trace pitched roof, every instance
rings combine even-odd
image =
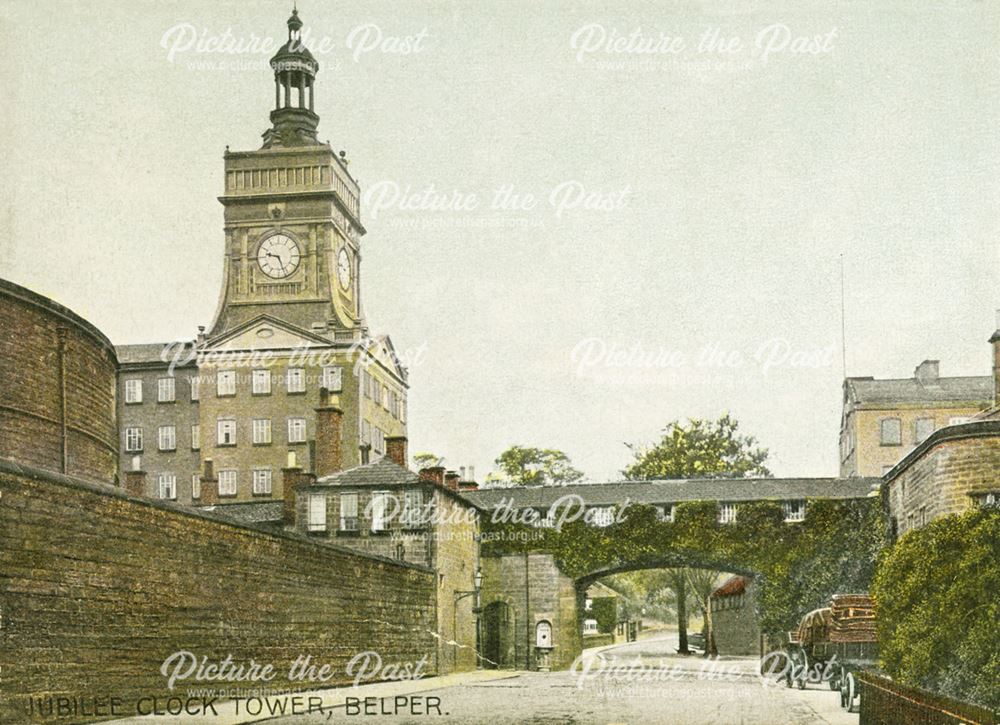
[[[421,482],[419,475],[398,465],[387,457],[383,457],[372,463],[365,464],[336,473],[318,478],[313,485],[322,486],[379,486],[417,483]]]
[[[744,592],[748,582],[747,578],[740,575],[734,575],[725,581],[711,593],[711,597],[715,597],[730,596],[740,594]]]
[[[152,362],[166,364],[161,355],[164,349],[173,344],[171,343],[147,343],[141,344],[115,345],[115,350],[120,363],[124,364],[133,363],[150,363]]]
[[[793,500],[815,498],[865,498],[881,479],[854,477],[850,478],[767,478],[745,479],[687,479],[644,481],[633,481],[555,486],[513,487],[462,492],[463,497],[484,508],[492,508],[506,501],[519,508],[547,508],[564,496],[579,495],[587,505],[598,506],[620,505],[627,500],[634,504],[661,504],[703,500],[730,501],[757,500]]]
[[[993,376],[960,376],[956,377],[941,377],[925,381],[914,378],[897,379],[847,378],[845,384],[850,402],[862,406],[906,405],[962,403],[985,407],[993,401]]]
[[[270,500],[268,501],[261,501],[221,504],[213,506],[202,506],[197,508],[245,525],[254,525],[281,522],[283,515],[283,508],[284,504],[282,500]]]

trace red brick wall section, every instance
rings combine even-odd
[[[30,696],[120,696],[129,708],[142,696],[167,695],[166,682],[158,670],[170,654],[183,649],[217,662],[230,653],[235,662],[269,662],[281,673],[269,686],[289,687],[286,674],[289,663],[301,654],[331,665],[336,675],[331,683],[347,683],[346,662],[358,652],[376,649],[385,662],[412,662],[428,654],[427,674],[436,673],[435,610],[435,576],[430,570],[366,556],[290,534],[271,534],[230,524],[170,503],[134,499],[120,489],[0,463],[0,605],[4,624],[0,632],[0,723],[28,722],[24,709]],[[95,718],[71,718],[72,723]]]
[[[0,456],[52,471],[63,472],[63,403],[65,399],[66,473],[94,480],[112,481],[118,469],[118,441],[115,406],[115,390],[117,361],[110,343],[100,332],[70,311],[48,299],[4,280],[0,280],[0,380],[5,381],[0,387]],[[60,337],[64,349],[60,355]]]

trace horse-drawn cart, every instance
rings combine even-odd
[[[832,597],[830,607],[814,610],[803,617],[797,630],[789,632],[789,643],[786,653],[789,662],[785,675],[786,684],[790,687],[797,685],[801,690],[810,682],[826,682],[831,690],[839,690],[842,707],[853,712],[858,694],[856,671],[863,669],[871,669],[877,664],[878,650],[875,628],[875,608],[871,598],[865,594],[839,594]]]

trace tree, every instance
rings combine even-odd
[[[427,452],[420,452],[413,455],[413,462],[415,467],[418,471],[422,469],[438,465],[443,459],[433,453]]]
[[[660,441],[652,447],[639,447],[626,444],[633,451],[634,461],[622,472],[629,480],[653,480],[689,478],[727,478],[768,477],[772,475],[764,464],[768,456],[767,449],[759,447],[755,438],[738,434],[739,422],[727,413],[716,420],[689,419],[686,425],[676,420],[667,424]]]
[[[562,485],[580,480],[583,476],[582,472],[572,467],[570,460],[564,452],[553,449],[543,449],[514,445],[502,453],[495,461],[500,470],[504,482],[515,485]]]
[[[942,517],[900,538],[879,563],[872,590],[877,606],[877,625],[882,667],[896,680],[995,709],[1000,707],[1000,626],[1000,600],[997,596],[997,583],[1000,579],[1000,509],[988,508]]]
[[[717,651],[715,646],[710,603],[710,595],[717,587],[722,574],[717,571],[702,569],[688,569],[682,570],[688,586],[694,594],[703,618],[703,628],[705,636],[705,656],[717,655]]]

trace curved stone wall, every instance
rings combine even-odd
[[[95,327],[65,307],[16,284],[0,279],[0,456],[43,469],[113,483],[118,467],[118,452],[115,398],[117,359],[111,342]]]

